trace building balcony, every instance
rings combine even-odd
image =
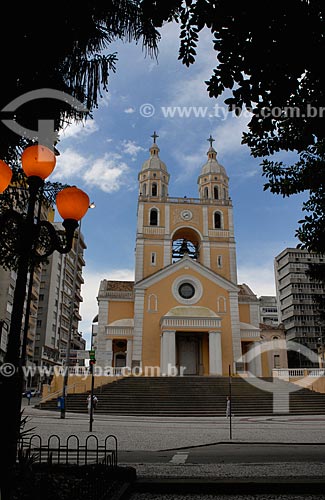
[[[139,195],[139,201],[152,203],[155,202],[169,203],[184,204],[208,205],[219,206],[232,206],[232,201],[229,199],[204,199],[198,198],[176,197],[169,197],[149,196]]]

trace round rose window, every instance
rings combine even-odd
[[[178,291],[180,296],[185,299],[190,299],[194,296],[195,292],[195,290],[194,286],[190,283],[182,283],[179,287]]]

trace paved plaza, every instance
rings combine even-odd
[[[182,418],[118,416],[101,415],[95,415],[92,432],[100,440],[112,433],[118,438],[119,465],[135,466],[138,477],[168,477],[172,478],[189,477],[249,477],[272,477],[323,478],[325,471],[325,416],[304,416],[232,417],[232,439],[230,439],[229,419],[212,417],[208,418]],[[77,434],[82,441],[89,435],[89,415],[66,412],[66,419],[60,419],[60,411],[54,412],[33,408],[33,403],[28,407],[24,401],[24,414],[30,417],[28,427],[35,427],[34,432],[45,438],[54,433],[65,439],[69,434]],[[237,460],[232,459],[229,464],[216,455],[204,463],[196,456],[195,461],[187,448],[195,450],[202,448],[211,451],[211,447],[225,446],[231,447],[240,446],[241,450]],[[290,457],[290,461],[277,461],[274,455],[274,445],[294,444],[298,450],[299,445],[312,445],[310,454],[306,460]],[[261,456],[261,444],[266,448],[262,459],[257,457],[255,463],[251,458],[249,464],[245,459],[245,453],[242,448],[252,451],[252,447],[258,445]],[[125,452],[130,452],[131,457],[140,456],[142,460],[132,461]],[[268,452],[273,449],[272,456],[268,462]],[[295,446],[289,448],[295,454]],[[314,458],[312,449],[317,450]]]

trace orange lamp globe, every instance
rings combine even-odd
[[[55,166],[56,162],[56,158],[54,152],[46,146],[38,145],[34,145],[26,148],[23,153],[21,159],[22,163],[22,167],[27,177],[35,176],[40,178],[44,180],[51,174]]]
[[[86,213],[88,209],[90,204],[90,200],[87,194],[84,191],[74,186],[65,188],[57,194],[56,199],[56,203],[58,211],[61,216],[64,220],[69,219],[73,219],[79,221]]]
[[[2,194],[6,189],[10,183],[12,176],[12,171],[8,165],[2,160],[0,160],[0,194]]]

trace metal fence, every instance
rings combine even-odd
[[[51,435],[46,439],[42,438],[39,434],[34,434],[29,437],[19,439],[18,456],[24,454],[29,457],[33,457],[34,463],[87,465],[92,464],[103,464],[110,467],[117,467],[117,438],[113,435],[107,435],[101,444],[96,435],[91,434],[86,437],[84,444],[81,443],[79,437],[73,434],[68,436],[65,441],[56,434]]]

